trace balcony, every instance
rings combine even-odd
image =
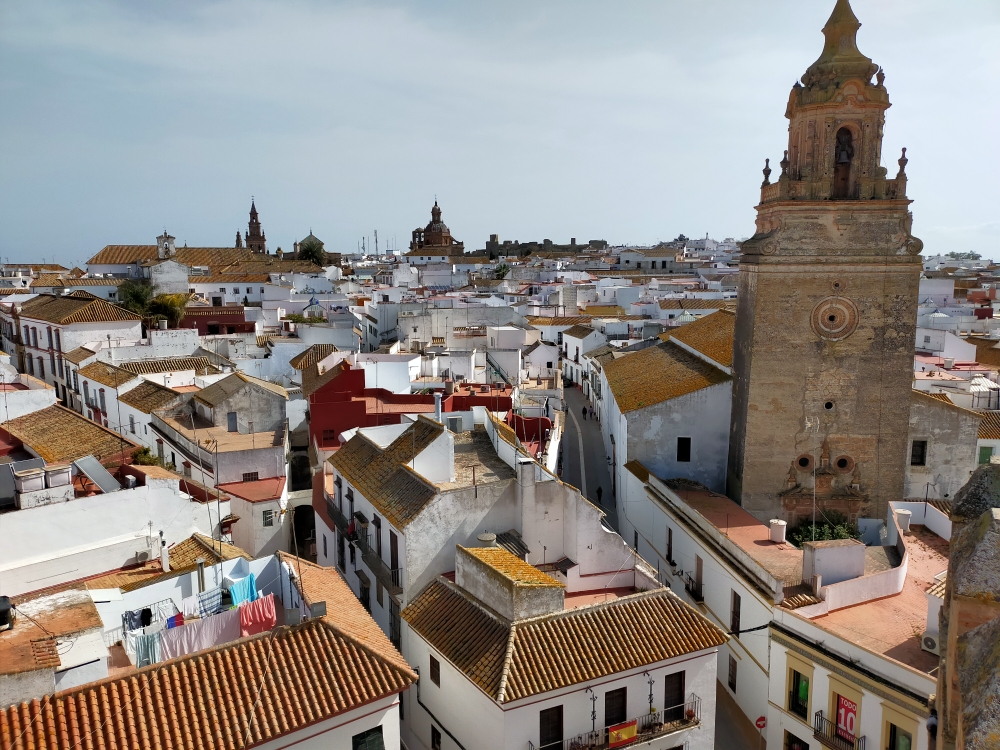
[[[703,588],[702,582],[694,580],[691,576],[684,572],[683,577],[685,590],[696,602],[700,603],[704,601]]]
[[[834,750],[865,750],[866,738],[849,735],[846,731],[838,728],[836,724],[823,716],[823,711],[817,711],[814,718],[814,736],[823,745]]]
[[[695,727],[700,724],[701,699],[692,693],[684,704],[640,716],[617,726],[622,727],[635,722],[636,733],[633,739],[624,743],[617,743],[616,747],[646,743],[677,732]],[[565,740],[538,746],[529,741],[527,750],[601,750],[609,747],[608,729],[602,729],[581,734]]]
[[[401,568],[390,568],[372,546],[371,542],[372,536],[362,528],[358,535],[358,544],[362,553],[362,558],[366,565],[379,580],[392,596],[400,596],[403,590],[401,584]]]
[[[328,498],[327,497],[326,504],[328,514],[342,534],[346,536],[349,524],[347,519],[339,509],[332,499]]]

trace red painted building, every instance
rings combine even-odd
[[[433,414],[435,410],[435,394],[395,394],[385,389],[365,388],[365,370],[352,368],[348,361],[345,360],[313,380],[304,375],[303,390],[309,401],[309,420],[310,442],[322,451],[333,451],[339,447],[338,435],[350,429],[400,423],[402,415],[416,413]],[[483,406],[492,411],[509,411],[512,405],[511,390],[475,385],[457,387],[453,394],[442,395],[442,413],[470,411],[474,406]]]
[[[184,316],[179,324],[179,328],[197,328],[199,335],[214,335],[253,332],[256,325],[252,322],[247,322],[245,318],[244,307],[240,305],[229,305],[225,306],[201,307],[187,307]]]

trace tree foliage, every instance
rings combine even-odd
[[[851,524],[848,518],[841,513],[831,510],[825,510],[818,514],[814,537],[813,532],[813,525],[811,521],[804,521],[789,531],[787,538],[790,543],[797,547],[801,547],[803,542],[812,541],[826,541],[840,539],[860,538],[860,532],[855,524]]]
[[[511,269],[507,264],[501,264],[495,268],[495,279],[504,279],[509,273]]]
[[[147,316],[150,303],[154,296],[152,286],[145,280],[126,279],[117,288],[118,304],[143,317]]]
[[[148,306],[148,315],[152,317],[161,317],[168,320],[170,326],[176,328],[185,314],[186,305],[190,298],[189,294],[160,294],[151,299]]]
[[[953,251],[946,254],[945,257],[957,260],[979,260],[983,257],[979,253],[973,252],[957,252]]]
[[[317,265],[322,267],[326,265],[326,256],[323,243],[315,237],[310,236],[299,243],[297,259],[311,261]]]

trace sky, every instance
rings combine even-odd
[[[352,251],[378,231],[380,249],[406,247],[412,230],[427,223],[435,197],[453,234],[471,249],[483,248],[491,233],[503,240],[605,241],[641,245],[684,235],[741,238],[751,235],[765,157],[777,164],[787,143],[786,105],[791,85],[819,55],[833,0],[652,2],[304,2],[174,1],[163,3],[0,0],[0,254],[4,261],[82,263],[107,244],[152,244],[163,229],[190,246],[232,246],[254,195],[270,250],[285,248],[312,231],[333,251]],[[887,113],[882,161],[892,176],[902,146],[906,146],[914,234],[925,241],[925,254],[971,250],[1000,259],[1000,137],[1000,4],[994,0],[854,0],[860,50],[884,67],[892,107]]]

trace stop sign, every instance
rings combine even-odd
[[[763,716],[759,716],[755,722],[755,726],[759,729],[765,728],[766,724],[766,718]]]

